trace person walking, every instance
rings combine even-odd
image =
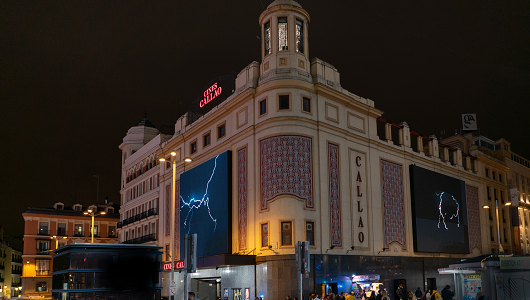
[[[428,289],[425,294],[425,298],[426,300],[430,300],[431,296],[431,291],[432,290]]]
[[[453,295],[454,297],[454,292],[451,291],[449,285],[446,285],[444,289],[442,291],[441,295],[443,300],[452,300]]]
[[[477,296],[477,300],[488,300],[488,298],[481,292],[479,292],[475,295]]]
[[[404,291],[403,284],[400,284],[397,289],[396,292],[397,295],[400,300],[403,300],[404,298]]]
[[[390,300],[388,294],[387,290],[385,289],[387,288],[385,288],[382,293],[382,300]]]
[[[423,294],[419,287],[418,287],[416,291],[415,290],[415,295],[418,300],[422,298]]]
[[[439,292],[435,289],[434,289],[431,294],[431,296],[429,300],[438,300],[442,298]]]

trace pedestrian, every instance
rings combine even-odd
[[[314,296],[313,300],[320,300],[318,296],[320,295],[317,293],[315,293]]]
[[[424,296],[425,298],[425,300],[430,300],[431,296],[431,290],[429,289],[428,288]]]
[[[421,299],[423,295],[423,294],[419,287],[418,287],[415,293],[417,299]]]
[[[429,300],[438,300],[442,298],[439,292],[435,289],[434,288],[431,294],[431,296]]]
[[[413,300],[413,299],[415,296],[413,292],[409,290],[408,294],[408,298],[409,300]]]
[[[383,295],[382,300],[390,300],[388,294],[388,293],[386,289],[386,288],[383,290],[382,297]]]
[[[348,300],[353,300],[354,298],[354,292],[352,291],[347,295],[346,295],[345,299]]]
[[[382,300],[383,296],[382,294],[382,290],[378,290],[378,293],[376,297],[375,296],[375,300]]]
[[[481,292],[479,292],[475,295],[477,296],[477,300],[488,300],[488,298]]]
[[[188,300],[195,300],[195,293],[193,292],[188,292]]]
[[[452,300],[453,295],[454,297],[454,292],[451,291],[449,285],[446,285],[444,289],[442,291],[441,295],[443,300]]]
[[[404,291],[403,284],[400,284],[397,289],[396,292],[397,295],[400,300],[403,300],[404,298]]]

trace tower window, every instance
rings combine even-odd
[[[309,112],[310,114],[311,110],[311,106],[310,99],[305,97],[303,97],[302,102],[302,110],[305,112]]]
[[[264,26],[264,56],[266,56],[271,53],[271,47],[270,42],[271,38],[270,21],[268,21]]]
[[[268,247],[268,223],[263,223],[265,224],[261,224],[261,247]]]
[[[303,26],[303,21],[296,19],[296,51],[300,53],[304,53],[304,41],[303,37],[304,33]]]
[[[288,50],[288,46],[287,17],[279,17],[278,20],[278,51],[281,51]]]
[[[267,106],[266,99],[259,102],[259,114],[262,115],[267,113]]]
[[[279,98],[279,109],[281,110],[286,109],[290,109],[290,99],[289,95],[280,95]]]

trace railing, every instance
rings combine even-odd
[[[149,210],[123,220],[123,221],[118,223],[118,228],[122,228],[122,227],[144,219],[154,215],[157,215],[157,211],[156,208],[151,208]]]
[[[74,237],[82,237],[85,236],[81,233],[74,233]]]
[[[66,230],[62,230],[58,229],[57,232],[57,236],[67,236],[67,232]]]
[[[22,274],[22,270],[12,270],[12,274],[17,274],[21,275]]]
[[[43,248],[37,248],[37,254],[50,254],[49,251],[51,249]]]
[[[151,241],[156,241],[156,236],[153,232],[153,234],[144,235],[144,236],[137,238],[132,239],[122,242],[124,244],[140,244],[145,243]]]
[[[49,230],[39,230],[38,235],[49,235]]]
[[[21,283],[13,283],[12,282],[11,287],[20,287],[21,285]]]
[[[36,270],[36,275],[38,276],[42,276],[49,275],[49,270]]]
[[[22,261],[22,258],[16,258],[12,259],[13,262],[18,263],[22,263],[23,259]]]

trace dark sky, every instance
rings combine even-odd
[[[128,129],[142,119],[146,109],[148,119],[156,125],[173,124],[179,116],[179,101],[183,112],[213,78],[243,69],[251,62],[260,60],[260,30],[258,18],[269,0],[223,1],[106,1],[0,1],[0,121],[1,131],[0,224],[4,224],[7,236],[23,236],[23,220],[20,214],[30,207],[48,207],[59,201],[71,206],[76,201],[86,206],[95,202],[97,181],[95,174],[100,176],[100,201],[108,196],[110,201],[119,202],[120,176],[120,144]],[[333,1],[300,1],[311,17],[309,29],[309,55],[331,63],[339,70],[343,87],[356,94],[374,100],[377,108],[385,111],[384,117],[397,123],[406,121],[415,132],[439,135],[443,129],[448,137],[461,127],[461,113],[476,113],[481,133],[495,139],[502,137],[511,142],[513,150],[530,159],[530,128],[526,120],[530,113],[530,1]]]

